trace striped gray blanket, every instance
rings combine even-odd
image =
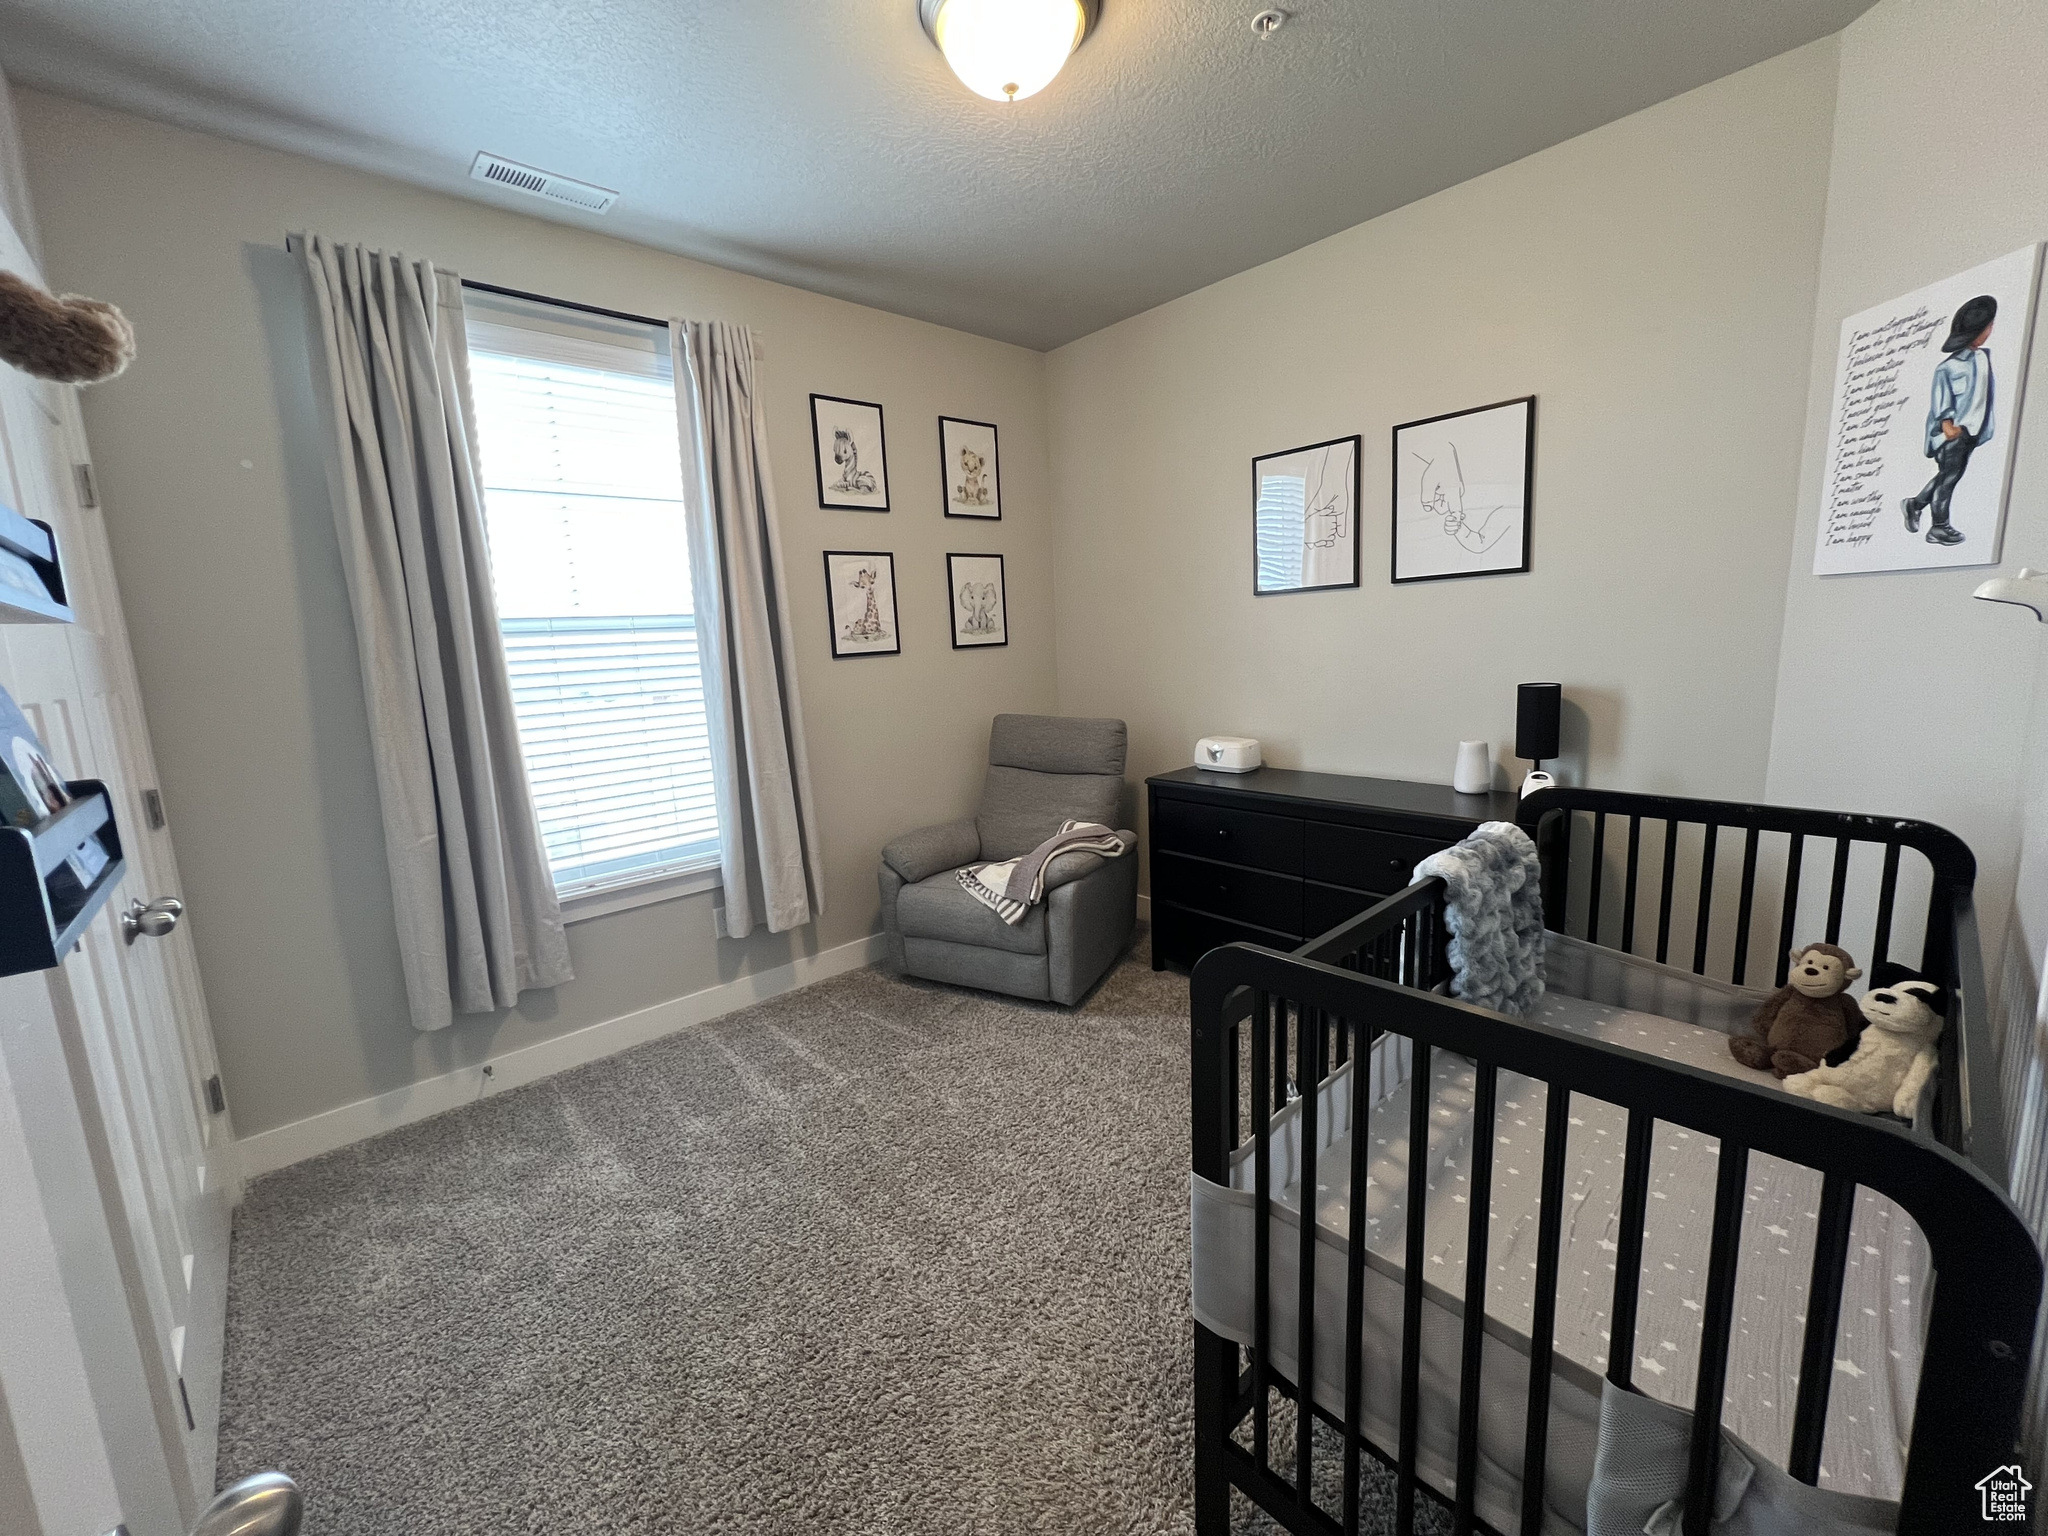
[[[1058,831],[1027,854],[1015,859],[964,867],[956,873],[963,888],[978,901],[994,910],[1006,924],[1014,926],[1022,921],[1030,908],[1044,898],[1046,867],[1059,855],[1077,851],[1093,852],[1104,857],[1117,857],[1125,851],[1125,844],[1114,830],[1101,824],[1069,820]]]

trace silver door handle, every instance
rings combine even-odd
[[[125,944],[131,945],[140,937],[161,938],[175,929],[185,909],[182,901],[175,897],[162,897],[146,905],[138,899],[131,900],[129,908],[120,915],[120,924]]]
[[[280,1471],[267,1471],[244,1478],[221,1491],[201,1515],[193,1528],[192,1536],[294,1536],[300,1527],[304,1503],[299,1488],[291,1478]]]

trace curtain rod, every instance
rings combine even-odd
[[[465,278],[460,280],[463,287],[510,298],[559,307],[628,322],[642,324],[667,332],[670,322],[652,317]],[[765,350],[758,332],[754,337],[754,354],[757,360],[765,360]],[[296,254],[295,236],[287,234],[285,245],[287,251]]]
[[[670,322],[656,318],[470,279],[460,279],[462,286],[506,297],[567,308],[581,312],[642,324],[666,330]],[[297,236],[287,233],[284,246],[288,253],[297,254]]]
[[[576,301],[563,299],[466,278],[461,280],[463,287],[510,298],[549,305],[629,322],[644,324],[666,331],[669,322],[646,316]]]

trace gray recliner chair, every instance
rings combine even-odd
[[[1116,825],[1123,800],[1127,731],[1121,720],[998,715],[991,728],[988,772],[975,818],[919,829],[886,845],[879,874],[883,920],[891,961],[907,975],[1072,1006],[1080,1000],[1122,954],[1135,928],[1138,863],[1135,832],[1121,831],[1127,850],[1115,859],[1084,851],[1063,854],[1046,867],[1045,898],[1014,927],[967,893],[956,877],[962,865],[1020,857],[1054,834],[1067,819]]]

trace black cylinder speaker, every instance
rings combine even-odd
[[[1554,759],[1559,755],[1561,704],[1561,683],[1524,683],[1518,686],[1516,739],[1516,757],[1537,762]]]

